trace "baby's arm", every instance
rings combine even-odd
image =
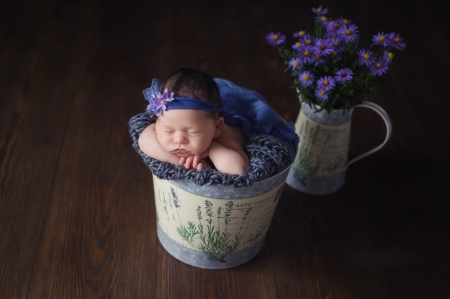
[[[247,155],[244,150],[245,139],[238,127],[232,127],[224,124],[220,135],[216,140],[212,142],[209,151],[209,156],[218,171],[229,174],[234,174],[243,175],[247,172],[249,165],[249,160]]]
[[[138,142],[140,148],[146,155],[150,157],[164,162],[168,162],[176,165],[180,165],[180,157],[172,153],[166,151],[158,142],[155,130],[155,124],[151,124],[146,128],[144,129],[139,137]]]

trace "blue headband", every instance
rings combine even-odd
[[[164,110],[181,109],[186,109],[203,110],[215,112],[222,114],[222,109],[211,104],[197,99],[176,96],[175,98],[173,92],[169,92],[167,87],[162,94],[158,91],[159,87],[159,82],[156,82],[157,79],[154,79],[151,87],[143,91],[144,97],[149,103],[146,111],[154,115],[159,116]]]
[[[215,112],[222,113],[222,109],[211,104],[207,102],[196,99],[184,97],[175,96],[174,99],[170,103],[166,104],[166,110],[179,109],[186,109],[203,110]]]

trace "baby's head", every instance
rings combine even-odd
[[[166,88],[177,96],[191,98],[203,101],[211,104],[219,108],[222,108],[222,101],[218,87],[213,78],[207,74],[199,70],[188,68],[182,68],[169,75],[168,79],[161,84],[160,91],[163,92]],[[214,118],[219,117],[218,113],[209,111],[209,114]]]
[[[160,88],[163,93],[166,89],[173,94],[175,100],[167,105],[167,110],[165,110],[157,117],[155,129],[158,141],[165,150],[173,153],[181,157],[186,157],[198,154],[199,155],[206,151],[213,140],[220,135],[224,120],[217,111],[223,106],[218,87],[213,78],[205,73],[198,70],[186,68],[182,68],[172,73],[167,80],[162,83]]]

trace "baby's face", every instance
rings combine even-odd
[[[214,138],[219,136],[223,119],[216,120],[208,117],[207,111],[197,110],[174,109],[163,112],[158,118],[155,125],[155,130],[159,144],[167,151],[182,157],[187,157],[197,154],[201,154],[207,150]]]

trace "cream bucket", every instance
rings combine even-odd
[[[246,187],[238,187],[219,185],[198,185],[188,180],[168,180],[160,179],[153,175],[158,237],[165,250],[179,260],[193,266],[206,269],[224,269],[238,266],[247,262],[256,256],[263,247],[264,241],[284,186],[290,166],[279,173],[269,178]]]

